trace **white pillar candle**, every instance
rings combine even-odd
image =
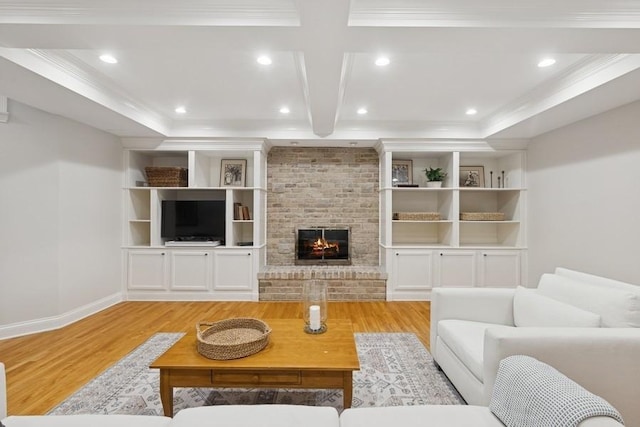
[[[321,328],[320,319],[321,318],[320,313],[320,306],[316,305],[311,305],[309,308],[309,315],[310,323],[309,328],[312,330],[318,330]]]

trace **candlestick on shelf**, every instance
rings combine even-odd
[[[493,171],[490,171],[490,187],[493,188]]]
[[[502,188],[500,186],[501,181],[500,181],[501,179],[499,175],[497,178],[498,188]]]
[[[505,185],[505,181],[504,177],[505,171],[502,171],[502,187],[503,189]]]

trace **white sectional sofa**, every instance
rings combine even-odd
[[[446,405],[433,405],[347,409],[339,415],[336,408],[287,405],[262,405],[210,406],[185,409],[177,413],[174,418],[159,416],[113,415],[74,415],[52,416],[41,415],[27,416],[6,416],[6,397],[4,364],[0,363],[0,420],[5,427],[110,427],[115,426],[138,427],[206,427],[210,426],[239,427],[386,427],[390,426],[413,427],[505,427],[488,406]],[[579,423],[577,427],[622,427],[620,423],[610,416],[601,416],[593,415]],[[547,391],[541,390],[536,396],[546,396]],[[546,405],[547,399],[542,398],[540,407]],[[584,405],[579,409],[574,413],[583,413]],[[537,420],[535,411],[531,417]]]
[[[543,274],[536,289],[490,289],[486,288],[436,289],[432,292],[430,341],[433,358],[470,405],[486,405],[490,400],[500,359],[516,354],[529,355],[552,366],[590,391],[604,398],[620,411],[628,426],[640,426],[640,316],[640,287],[559,267],[554,274]]]

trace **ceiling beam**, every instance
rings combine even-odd
[[[303,38],[309,41],[303,50],[307,89],[309,114],[311,118],[313,133],[322,137],[332,134],[334,131],[343,83],[343,64],[344,60],[343,45],[346,35],[350,1],[346,0],[324,0],[319,2],[315,1],[299,1],[299,5],[302,28],[304,33]]]

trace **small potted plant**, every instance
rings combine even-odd
[[[448,174],[441,168],[434,168],[430,167],[424,170],[427,180],[426,187],[442,187],[442,182]]]

